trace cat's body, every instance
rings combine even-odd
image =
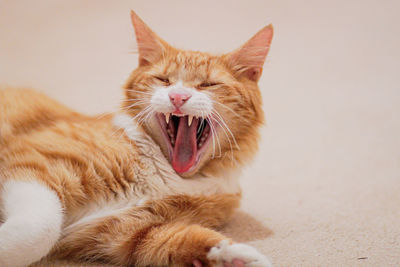
[[[215,140],[211,120],[200,130],[200,119],[186,116],[192,111],[183,112],[180,116],[172,115],[175,126],[171,126],[168,115],[156,115],[145,127],[137,116],[147,107],[137,110],[142,96],[150,95],[139,85],[148,84],[143,75],[149,73],[148,43],[141,50],[141,67],[133,73],[126,86],[127,101],[122,112],[110,115],[90,117],[75,112],[41,94],[28,90],[0,89],[0,218],[3,223],[0,227],[0,266],[24,266],[38,260],[50,252],[57,257],[65,257],[83,260],[100,260],[122,265],[153,266],[217,265],[236,266],[267,266],[267,260],[251,248],[240,244],[230,245],[225,237],[209,228],[217,227],[225,223],[239,202],[238,168],[233,167],[232,162],[241,162],[253,151],[256,140],[256,129],[245,129],[255,140],[248,140],[248,148],[243,141],[229,138],[228,126],[222,133],[228,138]],[[192,90],[193,106],[197,96],[200,109],[208,98],[200,92],[195,92],[187,85],[194,77],[185,78],[179,75],[179,80],[166,86],[167,90]],[[160,134],[154,133],[156,116],[163,116],[169,131],[175,131],[170,151],[161,142]],[[175,69],[183,68],[187,72],[189,60],[181,68],[179,57],[187,57],[209,65],[218,58],[204,54],[180,55],[175,53]],[[139,48],[149,31],[133,13],[133,19],[138,37]],[[214,160],[216,140],[220,147],[220,154],[230,147],[231,157],[228,162],[228,152]],[[197,145],[186,140],[197,131]],[[233,140],[244,148],[242,152],[232,149]],[[179,109],[187,99],[179,104],[169,94],[170,101]],[[213,148],[206,132],[208,124],[212,135]],[[248,78],[259,77],[259,73],[252,72]],[[204,144],[199,144],[200,137],[204,137]],[[232,127],[231,135],[239,132]],[[250,83],[243,79],[242,84]]]
[[[237,176],[227,177],[208,177],[198,174],[196,178],[185,179],[177,175],[162,153],[158,145],[146,134],[126,115],[122,114],[94,117],[85,116],[74,112],[41,94],[31,90],[0,90],[0,120],[1,144],[0,148],[1,186],[13,184],[17,181],[43,184],[53,190],[60,199],[63,210],[63,219],[62,232],[73,231],[84,224],[109,215],[116,215],[133,207],[142,205],[147,201],[162,199],[170,195],[212,195],[218,193],[239,193]],[[25,238],[24,233],[20,233],[21,239]]]
[[[230,175],[226,173],[226,177],[208,177],[199,173],[191,179],[185,179],[176,174],[156,143],[126,114],[119,113],[111,115],[92,117],[79,114],[35,91],[10,89],[0,91],[0,125],[1,147],[0,154],[3,183],[8,179],[25,178],[27,169],[32,170],[32,179],[39,180],[55,190],[62,200],[67,217],[80,217],[77,213],[87,206],[98,202],[102,208],[104,203],[127,199],[133,204],[144,199],[157,199],[176,194],[192,194],[239,193],[240,189],[237,182],[238,175]],[[19,174],[19,170],[23,170],[23,174]]]

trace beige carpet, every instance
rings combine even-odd
[[[400,52],[399,1],[358,0],[310,1],[285,0],[241,1],[237,3],[230,1],[102,1],[98,0],[42,1],[23,1],[1,0],[0,5],[0,84],[35,87],[79,111],[90,113],[109,111],[116,107],[121,95],[120,87],[136,64],[136,55],[128,53],[136,47],[129,19],[129,10],[133,9],[166,40],[180,47],[220,52],[236,48],[265,24],[273,22],[276,32],[269,58],[260,83],[263,93],[268,124],[263,130],[263,141],[257,160],[246,172],[243,178],[244,200],[241,210],[224,230],[230,236],[239,241],[251,244],[270,257],[275,266],[400,266],[400,80],[399,76]],[[55,263],[45,263],[41,266],[51,266]],[[65,262],[58,265],[71,266]]]

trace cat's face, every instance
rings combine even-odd
[[[261,97],[257,84],[272,36],[272,26],[265,27],[243,46],[234,52],[219,56],[215,56],[200,52],[184,51],[173,48],[151,31],[136,14],[132,12],[132,19],[139,47],[139,66],[132,74],[125,86],[126,99],[123,106],[159,145],[177,173],[184,177],[189,177],[200,171],[206,173],[215,174],[242,163],[252,156],[257,149],[258,129],[264,120]]]

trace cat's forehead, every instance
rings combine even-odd
[[[215,63],[217,57],[203,52],[195,51],[190,51],[178,50],[174,56],[173,54],[173,59],[175,60],[178,65],[190,67],[198,67],[210,65],[210,64]]]
[[[226,74],[226,70],[219,57],[214,55],[211,55],[207,53],[195,51],[185,51],[181,50],[170,54],[165,56],[164,58],[157,67],[158,71],[170,76],[178,77],[183,80],[197,80],[212,79],[218,76]]]

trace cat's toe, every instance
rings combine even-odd
[[[237,259],[235,259],[231,262],[224,262],[224,267],[245,267],[245,263],[246,264],[243,260]]]
[[[207,255],[208,259],[212,260],[217,262],[217,266],[232,267],[271,267],[271,264],[267,258],[252,247],[244,244],[231,244],[226,240],[220,242],[217,246],[213,247]]]
[[[202,267],[202,263],[198,260],[197,259],[193,260],[193,261],[192,263],[193,267]]]
[[[234,259],[232,262],[233,267],[245,267],[245,262],[243,260],[239,259]]]

